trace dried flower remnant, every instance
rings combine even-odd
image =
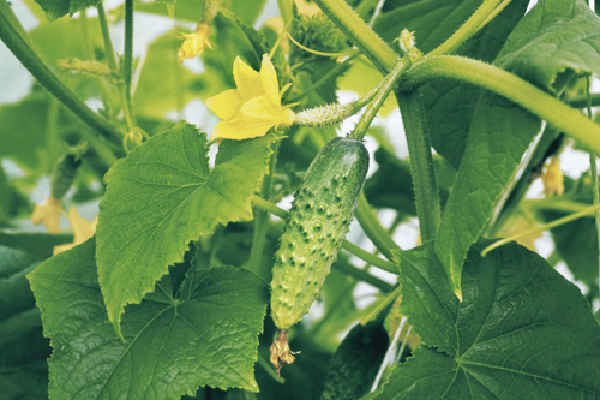
[[[295,359],[294,354],[299,352],[292,352],[289,347],[288,338],[288,334],[287,330],[283,329],[278,331],[275,339],[273,343],[270,347],[270,362],[275,366],[277,378],[279,378],[282,367],[286,364],[290,364],[294,363]]]

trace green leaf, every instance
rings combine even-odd
[[[420,90],[426,109],[426,118],[431,131],[432,144],[436,151],[458,169],[466,145],[469,128],[481,91],[478,87],[469,84],[448,79],[439,79],[423,85]],[[498,54],[504,42],[517,23],[523,16],[529,1],[525,0],[513,0],[508,7],[495,18],[479,33],[458,49],[457,54],[483,61],[492,62]]]
[[[442,219],[436,243],[436,252],[446,269],[455,288],[459,288],[462,264],[468,249],[479,237],[488,223],[494,221],[517,177],[520,164],[531,156],[530,152],[523,156],[540,127],[539,119],[510,102],[496,95],[486,92],[480,97],[470,127],[466,150]],[[600,60],[600,19],[579,1],[549,0],[540,2],[519,23],[507,41],[494,64],[510,71],[514,70],[548,90],[560,90],[559,82],[567,83],[567,77],[576,73],[594,72]],[[551,58],[544,56],[549,52],[553,53]]]
[[[49,341],[43,337],[40,313],[35,306],[35,300],[24,275],[32,269],[30,256],[22,251],[0,245],[0,391],[3,399],[11,400],[24,399],[47,399],[47,390],[48,372],[46,359],[50,353]]]
[[[120,316],[127,304],[138,303],[146,293],[151,292],[156,281],[167,272],[167,266],[182,261],[189,242],[205,234],[210,234],[219,223],[253,220],[250,196],[259,189],[262,178],[268,169],[268,161],[271,154],[270,143],[275,139],[271,136],[241,141],[225,140],[220,146],[214,170],[209,172],[206,137],[189,124],[180,123],[171,130],[154,137],[134,150],[124,159],[117,162],[106,175],[107,191],[101,204],[97,232],[98,243],[97,254],[99,279],[110,319],[118,332]]]
[[[27,233],[11,234],[0,232],[0,246],[4,246],[9,247],[15,250],[20,250],[26,253],[30,263],[37,261],[40,262],[45,260],[53,255],[54,246],[73,243],[73,234],[58,234],[36,233]]]
[[[378,165],[377,171],[365,183],[364,191],[370,205],[376,208],[383,208],[394,209],[399,212],[399,216],[403,218],[416,215],[414,196],[414,190],[412,186],[412,181],[410,173],[410,166],[407,161],[398,159],[394,154],[380,146],[375,153],[375,159]],[[440,193],[440,200],[442,207],[447,200],[450,187],[455,175],[455,171],[443,160],[438,157],[434,159],[438,181]]]
[[[489,253],[486,258],[479,257],[484,245],[473,246],[463,272],[462,303],[454,295],[442,267],[431,250],[424,247],[402,254],[400,278],[403,290],[402,310],[421,337],[422,344],[405,364],[397,365],[388,382],[373,398],[380,400],[413,398],[426,399],[450,398],[471,399],[494,398],[502,399],[521,398],[535,399],[540,398],[556,399],[597,398],[600,393],[600,327],[594,319],[589,306],[579,290],[548,265],[543,258],[512,242]]]
[[[189,296],[181,298],[174,297],[170,276],[165,276],[157,286],[159,290],[147,296],[141,304],[128,307],[122,323],[124,342],[115,334],[113,326],[108,320],[97,278],[94,240],[92,239],[45,262],[28,275],[42,315],[45,335],[50,338],[54,352],[49,361],[50,371],[50,399],[95,399],[118,398],[127,393],[131,399],[179,399],[182,394],[193,395],[199,386],[208,385],[225,389],[235,387],[258,391],[253,375],[253,365],[257,358],[258,335],[261,330],[266,306],[266,289],[263,282],[246,270],[226,267],[202,271],[202,279],[196,280]]]
[[[96,5],[99,0],[36,0],[36,1],[46,13],[49,20],[52,21],[68,14],[72,15],[76,12],[84,10],[88,7]]]

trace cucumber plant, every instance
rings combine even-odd
[[[600,72],[600,18],[585,0],[404,0],[278,0],[78,1],[0,1],[0,55],[5,73],[0,75],[0,392],[3,398],[96,399],[112,398],[155,399],[425,399],[600,398],[599,252],[600,202],[596,156],[600,153],[599,94],[594,92]],[[565,156],[583,160],[581,169],[565,168]]]

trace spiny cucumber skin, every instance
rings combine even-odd
[[[52,196],[55,199],[62,199],[71,186],[77,173],[78,169],[81,164],[81,160],[74,155],[70,154],[66,154],[59,162],[56,168],[51,182]]]
[[[369,392],[389,345],[389,337],[381,321],[374,321],[364,325],[357,325],[347,335],[338,348],[331,362],[328,375],[325,382],[325,388],[320,400],[355,400],[361,398]]]
[[[366,176],[369,160],[368,153],[360,139],[342,138],[335,138],[322,149],[308,168],[302,184],[297,190],[280,243],[276,256],[271,285],[271,312],[276,326],[280,329],[286,329],[295,324],[306,314],[319,293],[348,231]]]

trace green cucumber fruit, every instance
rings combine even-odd
[[[54,172],[51,183],[52,195],[53,199],[62,199],[66,193],[71,187],[81,163],[81,160],[73,154],[67,154],[59,161]]]
[[[276,326],[280,329],[285,329],[297,323],[307,312],[319,293],[348,231],[365,179],[369,162],[369,155],[361,140],[352,138],[335,138],[326,145],[313,160],[306,173],[303,182],[296,192],[276,257],[271,286],[271,313]]]
[[[338,348],[331,362],[328,375],[325,382],[325,388],[320,400],[355,400],[361,398],[369,392],[389,345],[389,337],[381,321],[374,321],[364,325],[357,325],[347,335]]]

